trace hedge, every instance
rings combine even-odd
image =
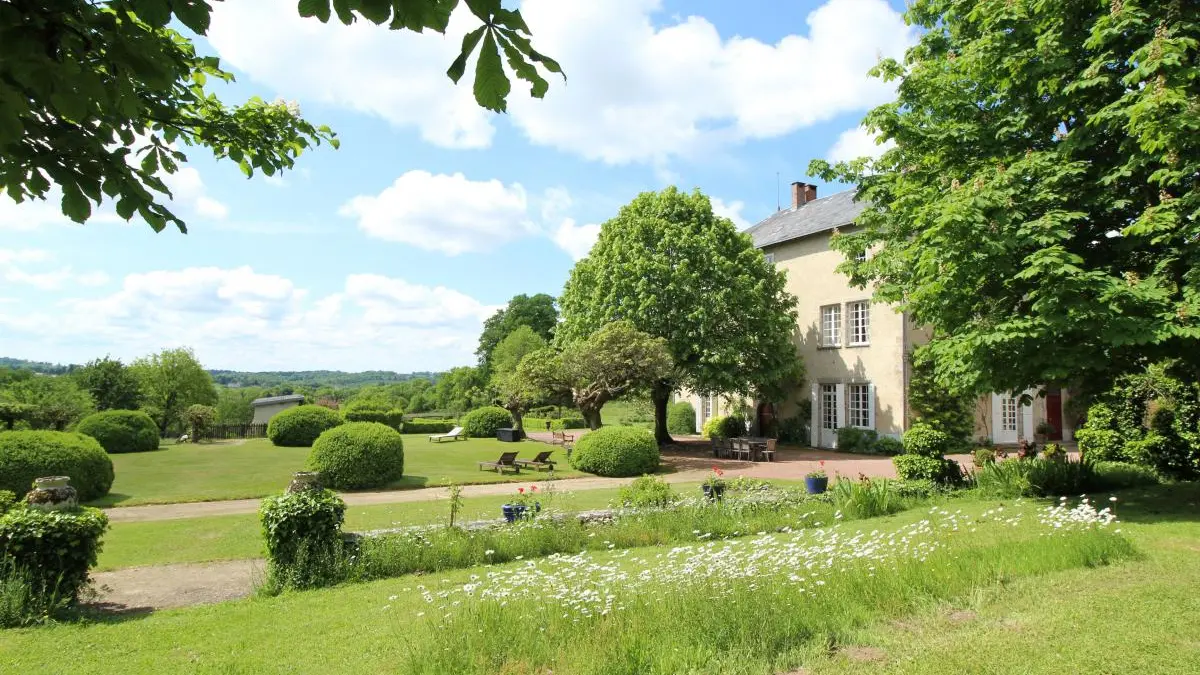
[[[319,472],[321,482],[325,485],[339,489],[359,489],[381,487],[401,478],[403,474],[404,458],[403,439],[398,431],[386,425],[374,422],[350,422],[325,431],[314,442],[308,458],[307,469]]]
[[[130,410],[108,410],[90,415],[82,420],[75,429],[79,433],[95,438],[108,453],[142,452],[157,450],[159,446],[159,430],[153,419],[146,412]]]
[[[546,431],[546,422],[550,422],[550,431],[558,431],[588,428],[585,419],[572,417],[563,418],[525,417],[523,420],[524,427],[527,432],[534,431]]]
[[[677,402],[669,405],[667,409],[667,428],[669,433],[673,434],[694,435],[696,432],[696,412],[693,406],[687,402]]]
[[[481,408],[471,411],[463,417],[461,423],[467,435],[473,438],[480,438],[495,437],[498,429],[513,427],[513,421],[509,412],[503,408],[493,406]]]
[[[20,499],[32,488],[34,478],[53,476],[69,476],[81,502],[93,500],[109,493],[114,477],[113,463],[97,439],[79,433],[50,431],[11,431],[0,433],[0,489],[11,491]]]
[[[5,567],[5,574],[18,576],[27,584],[33,596],[55,598],[69,604],[76,602],[79,593],[88,582],[89,569],[96,564],[102,536],[108,526],[108,519],[100,510],[86,507],[67,511],[45,511],[19,506],[0,516],[0,559]]]
[[[352,406],[343,410],[343,418],[348,422],[375,422],[384,424],[395,429],[399,429],[403,422],[403,409],[386,409],[366,407],[356,407]]]
[[[403,422],[402,431],[406,434],[440,434],[450,432],[458,423],[454,421],[428,420],[415,419]]]
[[[268,423],[267,436],[275,446],[304,447],[311,446],[322,433],[343,423],[343,419],[339,413],[323,406],[313,405],[301,405],[278,412]]]
[[[581,436],[576,442],[570,460],[572,467],[582,471],[608,477],[626,477],[652,473],[658,469],[660,461],[659,448],[651,431],[633,427],[604,427]]]

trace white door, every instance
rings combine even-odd
[[[1015,444],[1022,438],[1032,438],[1032,405],[1020,405],[1020,395],[998,394],[992,394],[993,442],[999,444]]]
[[[830,448],[837,448],[837,429],[842,425],[843,393],[843,384],[820,384],[820,427],[818,443],[819,447]]]

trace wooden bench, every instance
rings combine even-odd
[[[552,431],[552,443],[558,445],[565,445],[568,443],[573,443],[575,439],[574,434],[568,434],[562,431]]]
[[[520,468],[516,463],[516,459],[518,452],[503,452],[499,459],[493,462],[482,461],[478,462],[480,470],[486,468],[493,469],[498,473],[502,474],[506,469],[510,469],[515,473],[520,473]]]

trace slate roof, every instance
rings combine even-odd
[[[251,406],[257,406],[296,401],[303,402],[305,396],[294,394],[292,395],[285,395],[261,398],[255,400],[251,402]]]
[[[866,207],[864,203],[854,201],[856,190],[851,189],[812,201],[798,208],[778,211],[745,231],[751,235],[755,247],[762,248],[834,229],[851,224]]]

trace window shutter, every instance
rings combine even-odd
[[[821,405],[820,396],[819,384],[814,382],[811,386],[811,390],[810,435],[810,447],[818,447],[818,443],[820,430],[820,409]]]
[[[835,385],[836,399],[836,404],[835,408],[836,416],[836,424],[839,429],[845,426],[846,408],[846,387],[844,383],[838,383]]]
[[[874,430],[876,426],[875,412],[876,408],[876,389],[874,384],[869,384],[867,388],[867,413],[868,427]]]

